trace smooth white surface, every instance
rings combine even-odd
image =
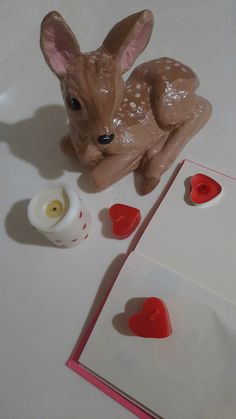
[[[0,51],[1,65],[0,88],[0,184],[1,196],[0,215],[1,219],[0,232],[1,261],[0,266],[0,419],[113,419],[132,418],[131,414],[65,367],[65,362],[74,346],[94,302],[94,308],[101,301],[103,292],[120,267],[122,259],[119,255],[125,253],[132,238],[121,241],[111,239],[109,227],[103,226],[107,214],[103,211],[117,201],[140,208],[143,218],[148,213],[173,170],[175,165],[163,177],[160,185],[150,196],[142,197],[136,193],[133,174],[128,176],[106,191],[95,194],[91,193],[87,178],[78,173],[77,166],[62,156],[58,148],[58,141],[67,131],[65,114],[57,80],[50,72],[43,60],[39,47],[39,27],[42,19],[49,10],[55,9],[61,12],[79,38],[82,52],[96,48],[114,23],[128,14],[148,7],[155,13],[156,25],[149,45],[137,63],[160,56],[172,56],[191,66],[197,73],[201,82],[199,92],[211,101],[214,109],[212,118],[207,125],[185,148],[178,160],[189,158],[236,177],[235,157],[236,153],[235,133],[236,129],[235,109],[236,95],[235,73],[236,12],[234,0],[164,0],[108,0],[21,0],[0,0]],[[93,217],[93,228],[92,237],[78,248],[62,250],[55,248],[28,227],[26,212],[28,200],[42,184],[49,180],[62,180],[76,186],[78,177],[81,196]]]
[[[235,361],[236,341],[236,305],[230,304],[221,298],[156,264],[135,251],[127,260],[115,284],[80,358],[80,362],[95,373],[157,415],[170,419],[221,419],[234,419],[236,407],[235,395],[236,389],[236,365]],[[164,301],[169,311],[173,332],[167,339],[148,339],[127,335],[127,324],[129,316],[140,311],[142,306],[140,302],[135,303],[135,299],[146,298],[154,295]]]
[[[206,288],[236,304],[236,247],[234,226],[236,201],[236,180],[186,161],[174,181],[159,208],[157,214],[147,228],[138,245],[137,250],[155,261],[194,282]],[[213,178],[223,187],[218,199],[203,205],[193,206],[189,200],[190,178],[197,173],[201,173]]]

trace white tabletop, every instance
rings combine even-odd
[[[103,294],[120,268],[123,258],[134,236],[120,241],[112,238],[106,210],[115,202],[121,202],[140,208],[143,221],[156,201],[177,163],[164,175],[158,188],[148,196],[140,196],[136,191],[137,179],[131,174],[104,192],[93,193],[86,175],[79,173],[77,166],[65,158],[58,149],[58,141],[67,130],[65,114],[57,80],[50,72],[43,60],[39,47],[39,26],[42,19],[49,10],[58,10],[64,17],[78,36],[82,51],[88,51],[96,48],[114,23],[129,14],[145,8],[151,9],[155,15],[156,25],[149,45],[137,63],[160,56],[172,56],[191,66],[199,76],[201,83],[199,92],[213,103],[213,115],[210,121],[188,145],[177,160],[187,158],[236,177],[236,120],[235,116],[236,90],[235,76],[236,72],[235,42],[236,38],[236,8],[234,0],[206,0],[197,2],[193,0],[94,0],[20,0],[0,0],[0,51],[1,65],[0,88],[0,184],[1,198],[0,213],[1,221],[0,230],[1,252],[0,275],[0,419],[113,419],[132,418],[131,414],[69,369],[65,364],[88,317],[102,300]],[[81,196],[93,217],[92,237],[77,248],[69,249],[59,249],[51,246],[49,242],[31,229],[26,221],[26,210],[29,198],[46,182],[59,179],[79,187]]]

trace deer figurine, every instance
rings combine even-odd
[[[58,78],[69,119],[69,135],[61,140],[61,149],[68,157],[77,157],[83,163],[91,166],[91,176],[98,190],[106,188],[131,171],[138,169],[142,175],[142,193],[146,194],[153,190],[159,182],[162,174],[167,170],[188,141],[208,120],[211,114],[211,106],[209,102],[195,93],[199,83],[197,76],[189,67],[171,58],[161,58],[144,63],[136,67],[125,83],[122,76],[130,68],[149,42],[154,22],[152,11],[145,10],[129,16],[119,22],[112,28],[99,48],[93,52],[82,53],[76,37],[58,12],[52,11],[42,20],[40,43],[44,57],[48,65]]]

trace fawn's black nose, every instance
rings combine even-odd
[[[114,134],[104,134],[106,135],[102,135],[98,137],[97,141],[98,143],[103,145],[105,144],[109,144],[113,141],[114,137]]]

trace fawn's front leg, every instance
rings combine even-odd
[[[75,149],[73,145],[69,134],[67,134],[61,139],[60,144],[60,148],[64,155],[65,155],[70,158],[76,158],[77,156]]]
[[[141,157],[141,155],[136,152],[130,152],[126,155],[124,154],[109,156],[107,156],[93,168],[91,174],[93,181],[99,191],[100,190],[105,189],[125,175],[131,172],[136,169],[139,165]]]
[[[208,120],[211,114],[211,106],[209,102],[203,98],[199,97],[199,100],[191,116],[180,126],[173,131],[172,132],[165,144],[159,153],[152,157],[144,172],[144,178],[142,190],[143,194],[146,194],[150,192],[156,187],[160,180],[161,176],[170,166],[176,158],[190,138],[197,133],[200,129]]]

